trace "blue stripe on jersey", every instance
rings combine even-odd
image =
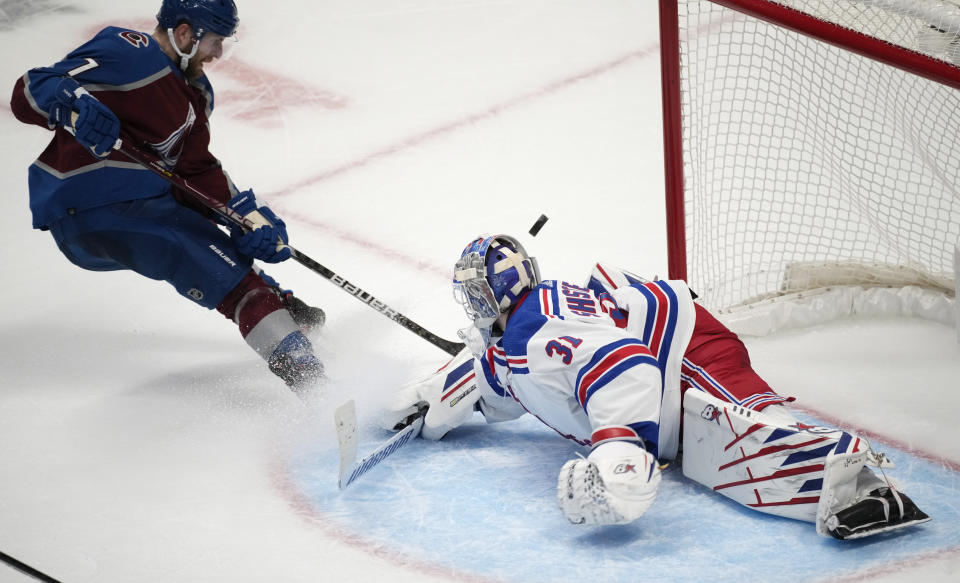
[[[580,369],[575,385],[578,397],[585,378],[601,366],[606,368],[597,378],[593,379],[581,404],[586,408],[586,404],[595,392],[631,368],[644,364],[648,364],[656,367],[658,363],[648,354],[628,354],[608,362],[608,357],[618,349],[632,345],[647,348],[641,341],[631,338],[626,338],[610,343],[596,350],[589,363]]]
[[[609,354],[615,350],[621,347],[633,344],[638,345],[644,345],[639,340],[631,338],[626,338],[608,344],[596,350],[591,359],[579,372],[577,377],[576,384],[579,388],[583,377],[587,374]]]
[[[822,478],[818,478],[816,479],[812,479],[807,481],[799,488],[798,492],[804,492],[817,491],[822,490]]]
[[[528,366],[520,367],[513,365],[508,365],[509,369],[512,373],[516,374],[521,375],[529,374],[530,371]]]
[[[667,309],[667,317],[663,334],[659,347],[655,355],[660,364],[661,374],[664,375],[677,324],[678,314],[678,299],[674,290],[665,281],[659,281],[648,284],[657,286],[667,298],[667,305],[663,306],[650,289],[642,285],[633,286],[642,293],[653,310],[648,309],[642,338],[650,347],[656,321],[656,317],[660,310]]]
[[[642,286],[633,286],[639,290],[646,300],[649,307],[646,312],[646,316],[643,327],[643,331],[641,337],[642,340],[649,345],[650,340],[652,336],[657,314],[659,307],[655,297],[650,291]]]
[[[595,295],[599,297],[602,293],[609,293],[604,284],[600,280],[593,276],[592,275],[587,285],[588,289],[594,292]],[[611,286],[612,290],[616,287]]]
[[[618,364],[612,367],[604,373],[591,384],[587,391],[583,405],[585,409],[587,404],[592,396],[606,385],[615,380],[626,371],[636,366],[647,364],[652,366],[656,366],[656,361],[652,357],[644,355],[634,355],[620,361]]]
[[[660,354],[656,355],[662,364],[662,369],[666,368],[667,362],[675,335],[679,314],[679,302],[675,290],[664,281],[659,281],[655,284],[662,289],[668,299],[669,307],[669,315],[667,323],[667,327],[662,340]]]
[[[505,334],[500,343],[506,355],[513,357],[525,357],[529,340],[546,324],[547,318],[544,314],[544,308],[540,299],[541,290],[553,286],[555,300],[556,296],[555,281],[545,281],[531,290],[521,303],[517,305],[509,318],[509,325]],[[498,364],[506,366],[506,362],[498,360]]]
[[[644,443],[644,448],[656,458],[658,457],[659,424],[652,421],[645,421],[627,425],[632,429],[640,436]]]
[[[490,363],[487,359],[493,354],[493,350],[490,348],[484,357],[481,368],[488,384],[498,396],[503,397],[509,396],[509,394],[504,387],[501,386],[495,374],[491,369]]]
[[[560,307],[559,286],[557,281],[549,281],[550,296],[551,296],[550,302],[553,309],[548,310],[546,306],[541,305],[541,313],[545,315],[551,315],[563,320],[564,318],[560,313]],[[538,303],[540,300],[539,293],[538,295]]]

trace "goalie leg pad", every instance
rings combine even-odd
[[[859,538],[921,523],[930,520],[911,500],[875,474],[867,465],[883,468],[894,467],[884,455],[875,453],[865,439],[841,430],[812,426],[798,422],[784,406],[769,407],[762,412],[752,411],[720,400],[704,392],[689,390],[684,396],[683,474],[744,505],[766,513],[813,522],[819,535],[844,539]]]
[[[861,468],[873,455],[866,440],[840,430],[808,425],[798,422],[784,406],[770,406],[762,412],[750,410],[716,398],[704,392],[690,389],[684,395],[683,466],[684,475],[746,506],[762,512],[817,523],[822,493],[826,492],[829,507],[834,509],[850,503],[856,492],[856,478]],[[829,467],[835,470],[828,474],[825,470]]]

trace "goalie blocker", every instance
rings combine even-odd
[[[867,467],[890,468],[892,464],[884,455],[874,452],[866,439],[840,430],[808,425],[800,422],[783,406],[770,407],[761,412],[745,409],[696,390],[688,390],[683,400],[683,471],[684,475],[745,506],[762,512],[815,523],[818,534],[843,539],[860,538],[929,521],[930,517],[920,510],[908,497]]]

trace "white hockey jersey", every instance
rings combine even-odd
[[[503,337],[474,363],[481,392],[480,408],[489,422],[513,419],[528,411],[565,437],[587,446],[611,439],[639,440],[658,458],[673,459],[678,451],[681,413],[680,372],[683,355],[693,332],[695,312],[690,292],[683,281],[642,282],[632,279],[633,284],[616,289],[591,285],[591,289],[563,281],[546,280],[534,288],[512,312]],[[621,309],[629,311],[626,320]]]

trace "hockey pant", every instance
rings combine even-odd
[[[286,336],[299,330],[275,288],[263,281],[250,259],[239,254],[227,233],[202,215],[177,202],[171,194],[156,197],[115,203],[71,214],[52,224],[50,230],[60,250],[75,266],[94,271],[130,270],[151,279],[165,281],[173,286],[180,295],[207,309],[216,309],[238,324],[241,333],[249,345],[266,359]]]
[[[780,396],[752,369],[748,352],[738,337],[702,306],[695,304],[696,320],[692,337],[685,352],[681,372],[681,392],[685,393],[691,388],[705,392],[721,400],[750,409],[759,411],[772,404],[788,402],[795,398]]]

